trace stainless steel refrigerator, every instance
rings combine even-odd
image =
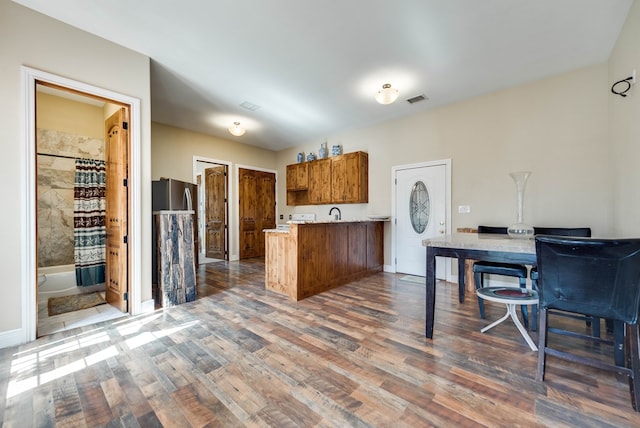
[[[197,201],[198,193],[198,185],[169,178],[163,178],[152,182],[152,212],[164,210],[194,210],[193,224],[194,236],[194,255],[197,268],[199,250],[198,227],[198,205]],[[155,286],[158,282],[157,275],[158,271],[157,260],[157,232],[155,219],[152,219],[152,282]]]

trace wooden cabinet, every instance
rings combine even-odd
[[[292,224],[289,232],[266,231],[265,284],[266,289],[288,295],[292,300],[300,300],[366,276],[381,272],[383,268],[383,222],[366,221],[368,222],[352,222]]]
[[[308,172],[308,163],[299,163],[297,164],[287,165],[286,172],[286,182],[287,190],[297,191],[300,190],[307,190],[309,185]]]
[[[291,165],[287,165],[287,205],[337,204],[352,203],[368,203],[368,154],[364,152],[354,152],[325,159]],[[300,171],[303,166],[307,168],[304,172]]]
[[[368,203],[368,157],[367,153],[361,152],[354,152],[335,157],[332,164],[332,201],[335,203]]]
[[[324,159],[315,161],[309,162],[309,177],[308,198],[310,204],[328,204],[332,203],[331,197],[332,193],[332,159]]]

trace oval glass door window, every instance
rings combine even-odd
[[[421,181],[417,181],[413,186],[410,195],[409,207],[410,219],[413,228],[416,233],[421,234],[425,231],[429,223],[430,211],[430,197],[426,185]]]

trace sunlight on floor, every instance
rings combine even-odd
[[[103,327],[99,327],[89,332],[82,332],[67,338],[14,354],[14,359],[11,364],[11,379],[8,384],[7,393],[7,398],[11,398],[69,374],[75,373],[97,363],[118,355],[119,351],[115,345],[111,346],[38,375],[29,375],[33,372],[37,373],[48,360],[54,357],[79,351],[86,347],[111,341],[110,337]],[[172,328],[151,332],[144,332],[136,335],[124,341],[124,345],[131,350],[143,345],[173,334],[198,323],[200,321],[191,321]],[[162,310],[158,312],[120,321],[121,325],[117,327],[115,331],[122,336],[134,334],[144,325],[162,316]]]

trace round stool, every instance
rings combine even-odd
[[[528,334],[518,318],[516,312],[516,307],[520,305],[533,305],[538,304],[538,295],[537,291],[524,288],[510,287],[484,287],[476,290],[478,297],[485,300],[502,303],[507,306],[507,313],[500,319],[481,329],[482,334],[483,333],[506,320],[507,318],[511,317],[514,323],[529,346],[533,351],[537,351],[538,349],[531,338]]]

